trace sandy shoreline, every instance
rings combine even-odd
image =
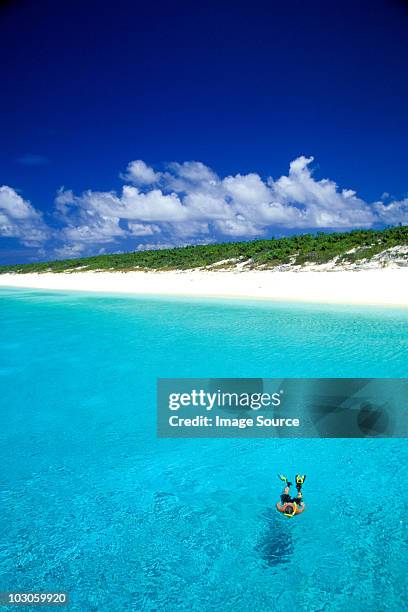
[[[271,300],[325,303],[400,306],[408,307],[408,267],[357,271],[321,272],[307,271],[303,272],[245,271],[218,271],[124,272],[99,272],[24,274],[8,274],[0,275],[0,287],[14,287],[59,290],[147,295],[190,296],[264,299]]]

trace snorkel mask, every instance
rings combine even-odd
[[[288,518],[293,518],[296,514],[297,506],[296,502],[292,502],[289,504],[286,505],[289,506],[293,507],[293,513],[287,513],[286,511],[284,512],[284,516]]]

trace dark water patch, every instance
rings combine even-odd
[[[275,508],[267,508],[262,517],[265,523],[265,529],[260,540],[255,549],[268,566],[272,567],[289,562],[294,551],[294,546],[291,534],[287,524],[282,517],[277,512]]]

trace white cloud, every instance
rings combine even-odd
[[[207,166],[201,162],[193,161],[189,161],[181,164],[176,162],[168,164],[168,171],[160,175],[162,185],[165,189],[174,191],[178,193],[184,192],[189,193],[200,191],[209,192],[219,181],[218,176]]]
[[[34,209],[30,202],[24,199],[11,187],[4,185],[0,187],[0,236],[18,238],[23,245],[31,247],[34,246],[39,246],[45,242],[49,233],[48,229],[42,218],[41,214]]]
[[[63,228],[62,232],[64,237],[73,242],[77,242],[95,244],[99,244],[109,242],[113,242],[116,238],[125,236],[125,232],[119,225],[120,219],[116,217],[99,216],[97,219],[93,219],[91,223],[74,226],[70,226]]]
[[[159,181],[160,179],[160,173],[157,173],[149,166],[142,160],[134,160],[129,163],[127,167],[126,173],[122,177],[123,179],[131,183],[138,185],[150,185]]]
[[[59,219],[63,226],[60,232],[60,238],[70,244],[77,246],[81,244],[102,244],[109,243],[126,236],[126,232],[120,225],[121,217],[114,212],[120,205],[120,199],[112,192],[97,192],[87,191],[80,197],[76,197],[70,190],[66,191],[60,190],[56,198],[56,208]]]
[[[17,237],[25,244],[40,244],[51,237],[55,254],[59,256],[94,253],[105,245],[114,244],[126,250],[195,243],[211,242],[225,238],[256,238],[291,229],[304,230],[338,230],[408,223],[408,199],[386,203],[380,201],[369,204],[357,195],[354,189],[342,189],[330,178],[316,179],[311,168],[314,158],[301,155],[290,163],[288,174],[277,178],[262,178],[258,173],[240,174],[221,177],[202,162],[192,161],[168,164],[162,172],[157,172],[140,159],[130,162],[122,178],[124,183],[120,191],[86,191],[78,195],[67,189],[60,189],[55,200],[55,216],[60,229],[51,231],[45,224],[40,214],[12,188],[4,186],[0,190],[0,235]]]
[[[359,198],[353,190],[347,189],[339,190],[336,183],[328,179],[317,181],[313,178],[310,167],[314,157],[307,158],[302,156],[291,162],[288,176],[283,176],[275,182],[270,178],[269,183],[270,187],[277,201],[284,206],[285,210],[295,213],[294,208],[298,211],[291,220],[292,227],[322,228],[345,229],[355,227],[370,227],[375,221],[375,216],[369,205]],[[282,219],[283,223],[288,222]]]
[[[406,217],[406,208],[403,202],[385,205],[381,203],[370,205],[359,198],[353,189],[341,189],[330,179],[315,180],[311,168],[313,157],[301,156],[291,162],[288,175],[265,180],[256,173],[231,175],[221,178],[210,168],[201,162],[170,163],[164,172],[156,172],[141,160],[131,161],[123,178],[127,182],[120,193],[88,191],[77,197],[69,191],[61,191],[57,198],[57,208],[64,217],[66,225],[64,232],[68,240],[98,244],[123,238],[144,237],[161,234],[156,244],[167,243],[177,245],[186,240],[195,241],[226,237],[255,237],[265,235],[274,229],[350,229],[354,227],[371,227],[377,223],[395,223]]]
[[[85,244],[76,244],[70,245],[68,244],[61,247],[54,248],[54,254],[57,258],[66,259],[81,257],[85,248]]]
[[[132,236],[147,236],[152,235],[161,231],[159,226],[154,225],[150,225],[130,222],[129,221],[128,226],[129,231]]]
[[[119,209],[122,218],[146,221],[177,222],[186,220],[188,217],[188,211],[183,205],[177,194],[173,193],[166,195],[159,189],[153,189],[146,193],[141,193],[137,187],[129,186],[124,186],[120,200]]]
[[[404,198],[403,200],[395,201],[385,205],[383,202],[376,202],[373,207],[381,222],[390,225],[396,225],[400,223],[404,225],[408,224],[408,198]]]

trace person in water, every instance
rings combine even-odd
[[[281,501],[276,503],[276,507],[279,512],[283,513],[286,517],[291,518],[304,512],[306,506],[303,501],[302,490],[301,492],[302,486],[306,478],[306,475],[296,475],[295,484],[296,482],[297,496],[292,498],[290,494],[290,488],[292,485],[285,476],[279,475],[280,479],[285,482],[285,487],[281,496]]]

